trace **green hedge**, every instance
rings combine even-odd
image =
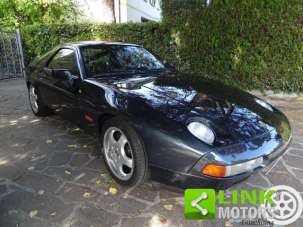
[[[204,0],[166,0],[162,2],[164,23],[152,23],[106,24],[87,24],[39,25],[26,26],[22,28],[26,55],[26,63],[30,62],[34,57],[41,54],[60,43],[83,40],[106,40],[128,42],[142,44],[169,62],[177,66],[179,70],[191,72],[199,76],[205,76],[220,80],[225,83],[235,85],[245,89],[269,89],[289,91],[303,91],[303,7],[302,0],[213,0],[209,7],[204,7]]]
[[[184,70],[190,70],[201,75],[206,75],[210,77],[248,89],[275,89],[289,91],[303,91],[303,7],[302,0],[213,0],[209,7],[203,7],[204,0],[165,0],[162,4],[165,26],[171,28],[173,37],[178,45],[178,50]]]
[[[44,25],[36,25],[26,26],[22,28],[22,36],[24,45],[26,64],[32,61],[37,56],[41,55],[55,46],[64,43],[78,41],[93,40],[118,41],[139,44],[143,45],[169,62],[174,63],[176,54],[176,48],[171,42],[170,31],[160,24],[156,23],[139,23],[117,24],[90,24],[76,24]]]

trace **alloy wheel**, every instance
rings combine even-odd
[[[110,127],[104,132],[103,145],[105,158],[108,165],[113,174],[119,179],[123,181],[127,181],[132,177],[134,170],[134,158],[131,146],[127,138],[123,132],[119,128],[115,127]]]
[[[38,111],[38,94],[37,96],[36,90],[34,86],[30,85],[29,92],[29,96],[30,104],[34,112],[37,113]]]

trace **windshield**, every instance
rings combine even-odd
[[[108,73],[135,71],[165,70],[165,66],[153,55],[144,48],[139,46],[123,45],[97,45],[95,46],[90,46],[82,47],[81,51],[87,76],[91,77]]]

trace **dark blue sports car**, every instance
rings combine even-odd
[[[110,173],[117,182],[128,185],[136,185],[142,183],[147,177],[180,187],[201,187],[226,188],[246,178],[259,169],[271,165],[286,149],[291,137],[291,129],[287,118],[278,110],[266,102],[248,93],[212,80],[199,77],[194,75],[178,73],[141,46],[131,44],[104,42],[82,42],[63,45],[54,49],[36,60],[29,66],[27,82],[30,104],[34,114],[38,116],[44,116],[54,113],[59,113],[96,135],[100,142],[100,150]]]

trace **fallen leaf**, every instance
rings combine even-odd
[[[92,196],[90,192],[85,192],[83,195],[84,198],[90,198]]]
[[[99,179],[97,180],[96,181],[97,186],[98,185],[101,184],[101,180]]]
[[[165,204],[164,207],[165,209],[171,211],[173,209],[173,205],[171,204]]]
[[[117,194],[118,191],[119,190],[113,187],[110,187],[109,190],[109,192],[113,195]]]
[[[68,145],[69,148],[77,148],[77,145],[73,144]]]
[[[56,212],[54,212],[49,215],[53,216],[56,216]]]
[[[128,194],[127,193],[123,195],[123,198],[126,199],[128,198]]]
[[[30,218],[32,218],[37,215],[38,211],[36,210],[32,210],[32,212],[31,210],[29,214]]]
[[[162,224],[166,224],[168,222],[167,218],[161,215],[160,214],[159,219],[160,223]]]
[[[65,170],[65,174],[70,175],[72,173],[68,170]]]
[[[38,193],[38,195],[43,195],[45,191],[43,190],[39,190]]]
[[[47,144],[54,142],[50,139],[49,139],[45,141],[47,142],[45,143],[49,143]]]
[[[149,224],[148,226],[172,226],[169,224],[171,224],[167,219],[167,218],[162,215],[156,215],[158,214],[154,215],[153,215],[151,219],[149,220]]]

